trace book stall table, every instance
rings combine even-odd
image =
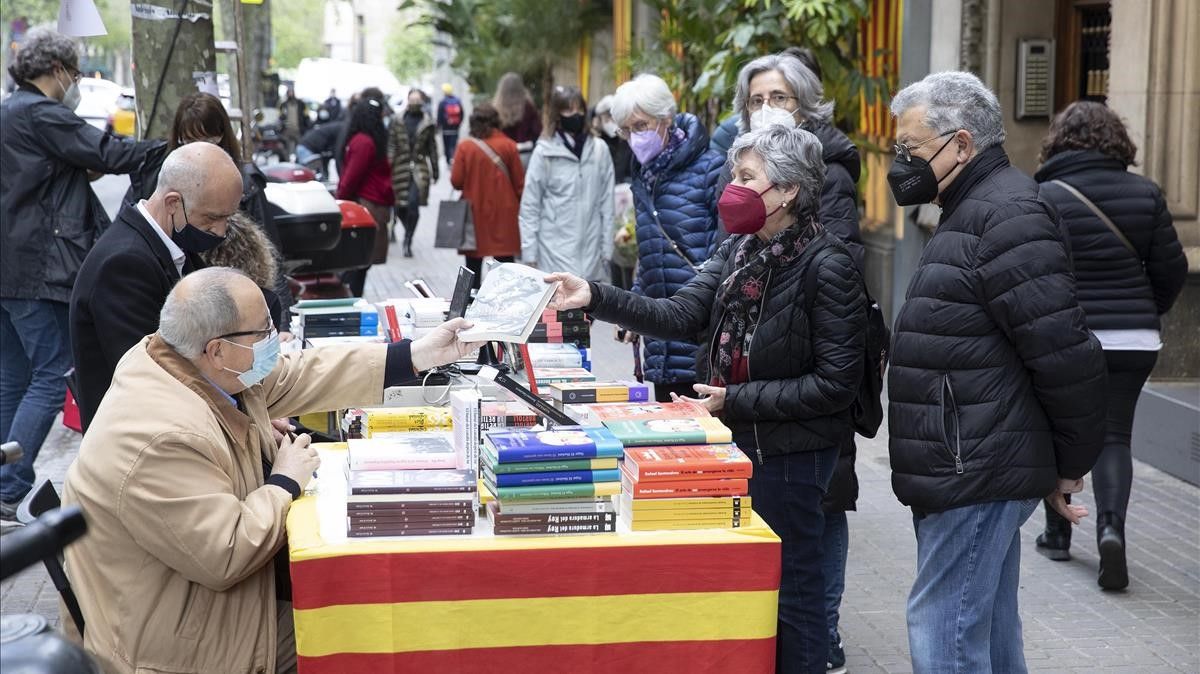
[[[345,445],[318,445],[322,461],[315,492],[294,501],[287,520],[299,674],[358,672],[622,672],[736,672],[743,674],[774,671],[777,601],[780,572],[780,540],[762,521],[741,529],[640,532],[550,537],[494,537],[487,519],[481,517],[472,536],[346,539]]]

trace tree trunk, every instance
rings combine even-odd
[[[245,4],[242,7],[247,45],[239,45],[238,59],[244,58],[248,93],[247,100],[244,106],[238,93],[235,73],[229,73],[232,105],[244,108],[251,115],[254,109],[262,109],[264,98],[264,75],[270,70],[271,32],[271,18],[270,8],[271,0],[265,0],[261,5]],[[240,0],[219,0],[223,36],[223,40],[236,41],[234,33],[234,4]]]
[[[215,73],[215,58],[211,9],[202,3],[183,1],[163,4],[167,7],[147,3],[132,5],[132,46],[138,125],[143,139],[166,138],[180,100],[186,95],[198,90],[192,73]],[[183,12],[182,20],[176,12],[182,6]]]

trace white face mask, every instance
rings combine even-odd
[[[619,129],[618,125],[611,119],[602,123],[603,132],[610,137],[616,137],[618,133]]]
[[[759,110],[752,113],[750,117],[750,130],[754,131],[768,127],[772,125],[782,125],[789,128],[796,126],[796,121],[794,112],[790,112],[782,108],[773,108],[769,104],[764,102],[763,106]]]
[[[69,87],[63,87],[61,81],[56,76],[55,81],[64,91],[63,104],[73,111],[77,108],[81,101],[81,95],[79,90],[78,83],[72,80]]]

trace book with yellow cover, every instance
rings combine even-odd
[[[649,517],[667,517],[682,513],[698,511],[735,513],[743,510],[748,511],[752,508],[752,498],[747,496],[691,497],[683,498],[635,499],[628,493],[621,493],[618,504],[621,511],[639,515],[644,514]]]
[[[739,528],[749,526],[752,522],[753,517],[751,511],[747,511],[738,517],[717,517],[669,520],[647,520],[622,513],[621,518],[625,525],[633,531],[674,530],[724,528]]]

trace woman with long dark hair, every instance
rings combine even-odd
[[[377,224],[374,253],[372,264],[386,263],[388,244],[387,228],[394,202],[390,165],[387,155],[388,134],[383,122],[385,111],[382,103],[374,98],[365,97],[353,108],[347,131],[347,141],[344,149],[345,165],[341,174],[337,190],[337,198],[354,201],[366,207]],[[362,297],[364,291],[367,269],[346,271],[342,276],[354,296]]]
[[[1135,163],[1137,149],[1119,116],[1102,104],[1080,100],[1065,108],[1052,122],[1041,151],[1042,164],[1035,176],[1041,186],[1039,195],[1057,208],[1069,237],[1079,303],[1086,315],[1088,326],[1103,346],[1108,372],[1108,403],[1104,446],[1092,472],[1097,514],[1097,537],[1100,559],[1098,585],[1108,590],[1124,589],[1129,582],[1125,552],[1125,518],[1132,485],[1131,431],[1138,398],[1161,350],[1160,320],[1176,300],[1186,280],[1188,264],[1161,190],[1154,182],[1127,169]],[[1045,532],[1036,539],[1041,554],[1058,561],[1069,560],[1071,524],[1047,507]]]

